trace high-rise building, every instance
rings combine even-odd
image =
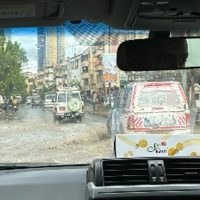
[[[44,27],[40,27],[39,29],[38,27],[37,34],[37,40],[38,46],[37,44],[38,50],[38,70],[41,70],[46,64],[46,28]]]
[[[64,59],[65,41],[65,30],[64,26],[59,26],[55,27],[44,27],[38,28],[38,68],[39,70],[45,67],[50,66],[54,66],[57,64],[63,63]]]
[[[59,50],[57,48],[57,27],[49,27],[47,28],[46,39],[46,64],[47,66],[51,66],[57,64],[57,53]]]
[[[64,26],[58,26],[57,29],[57,50],[58,48],[57,55],[57,64],[62,63],[63,63],[65,55],[65,31]]]

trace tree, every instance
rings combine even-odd
[[[70,83],[70,84],[71,87],[75,87],[80,88],[80,81],[76,80],[78,79],[73,79]]]
[[[9,40],[6,39],[5,35],[3,30],[0,30],[0,95],[7,96],[7,97],[11,96],[20,95],[18,94],[24,95],[26,90],[25,79],[25,77],[21,74],[21,70],[22,64],[24,64],[28,61],[27,59],[25,50],[21,47],[19,43],[15,42],[14,43]]]

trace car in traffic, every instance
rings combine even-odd
[[[22,102],[22,96],[20,95],[13,97],[17,100],[18,104],[21,104]]]
[[[33,96],[31,104],[31,107],[38,107],[42,106],[42,101],[40,96]]]
[[[170,31],[175,30],[183,37],[195,30],[195,37],[200,37],[200,2],[196,0],[143,0],[139,1],[102,0],[72,1],[68,0],[58,1],[1,1],[1,48],[0,92],[4,95],[13,95],[20,90],[18,94],[35,90],[43,97],[44,92],[54,90],[56,86],[64,83],[78,85],[85,91],[97,90],[97,92],[105,95],[110,94],[113,85],[120,86],[122,71],[118,71],[116,60],[124,62],[123,67],[127,67],[126,74],[128,80],[147,81],[160,75],[160,82],[164,79],[169,81],[173,78],[165,70],[172,70],[176,69],[170,55],[177,61],[186,59],[180,59],[181,49],[177,51],[172,48],[167,56],[162,50],[167,50],[166,46],[155,47],[161,54],[156,51],[153,57],[149,44],[157,45],[161,43],[161,39],[171,37],[173,46],[177,46],[177,40]],[[136,134],[116,135],[126,139],[132,135],[134,140],[126,140],[127,149],[117,158],[110,158],[113,146],[110,139],[106,137],[105,123],[107,119],[88,113],[84,124],[67,124],[67,126],[52,124],[51,113],[45,112],[40,109],[31,109],[22,107],[21,111],[15,115],[0,121],[1,145],[1,175],[0,184],[1,198],[20,200],[28,199],[47,200],[61,199],[74,200],[127,199],[144,200],[157,199],[170,200],[200,199],[199,180],[200,164],[200,139],[199,128],[195,129],[194,134],[180,134],[182,140],[175,140],[170,137],[163,141],[163,137],[157,142],[153,134],[138,134],[138,140],[135,139]],[[171,107],[162,109],[162,98],[154,97],[158,90],[149,94],[142,90],[141,94],[130,100],[125,97],[123,102],[127,100],[131,102],[138,100],[134,105],[124,108],[117,102],[124,115],[129,114],[130,118],[128,124],[125,117],[124,125],[131,129],[137,124],[141,128],[140,114],[147,118],[146,122],[147,128],[156,128],[164,117],[170,121]],[[195,66],[194,71],[190,68],[171,73],[178,79],[172,79],[184,83],[184,88],[193,91],[193,83],[199,80],[200,72]],[[122,48],[125,52],[114,58],[118,44],[131,39],[131,43],[127,48]],[[146,39],[142,40],[143,35],[142,30],[150,30],[147,37],[151,38],[150,44]],[[161,58],[161,68],[153,62],[152,69],[148,57],[155,61]],[[154,114],[150,112],[151,108],[151,102],[155,104],[155,101],[159,102]],[[187,110],[187,106],[183,106],[183,109],[177,109],[177,115]],[[144,73],[139,64],[146,60]],[[29,27],[30,33],[24,28],[20,31],[15,27]],[[134,52],[140,52],[142,59],[136,62],[138,55]],[[198,42],[195,42],[194,51],[198,53]],[[166,152],[167,158],[163,158],[159,152]],[[136,90],[131,88],[130,99],[136,95],[131,93]],[[117,119],[113,124],[113,128],[119,124]],[[121,143],[115,143],[117,148],[121,148]],[[139,44],[143,42],[141,46],[135,45],[132,40]],[[135,154],[136,147],[140,155]],[[134,111],[130,114],[130,110],[133,106]],[[135,47],[135,51],[131,51],[131,47]],[[112,63],[110,58],[114,59],[114,66]],[[169,117],[164,115],[170,111]],[[124,98],[121,92],[119,98]],[[106,22],[109,26],[102,26]],[[170,62],[165,63],[163,58]],[[156,119],[156,113],[160,118]],[[54,27],[59,24],[63,26]],[[198,61],[200,56],[196,55]],[[13,31],[9,27],[14,27]],[[162,110],[166,111],[161,114]],[[119,28],[118,32],[115,28]]]
[[[81,91],[75,88],[67,88],[59,90],[56,94],[56,99],[54,109],[54,119],[59,121],[68,120],[73,120],[77,122],[81,122],[84,112],[84,104],[81,97]]]
[[[4,104],[4,100],[3,96],[0,95],[0,108],[2,108]]]
[[[32,97],[31,96],[27,96],[29,97],[26,97],[26,105],[31,105],[32,101]]]
[[[138,133],[190,133],[190,112],[184,91],[180,83],[178,82],[139,82],[132,84],[128,84],[125,88],[121,90],[118,97],[109,113],[107,124],[109,135],[121,134]]]
[[[46,94],[44,99],[43,106],[44,109],[53,109],[54,107],[56,95],[54,94]]]

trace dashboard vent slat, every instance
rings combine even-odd
[[[125,159],[121,158],[111,159],[103,159],[95,160],[91,165],[87,173],[87,178],[88,182],[93,182],[97,186],[123,186],[138,185],[142,185],[163,184],[161,185],[170,184],[200,184],[200,158],[195,158],[189,157],[181,158],[169,158],[159,158],[154,159],[142,158]]]
[[[171,184],[174,183],[200,183],[200,160],[198,159],[166,159],[164,160],[166,173],[167,183]]]
[[[121,159],[123,160],[114,160],[116,161],[108,160],[104,160],[102,163],[103,172],[103,176],[104,180],[103,179],[104,186],[115,185],[129,185],[148,184],[149,182],[149,178],[148,165],[146,160],[133,159],[131,160],[125,160]]]

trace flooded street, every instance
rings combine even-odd
[[[97,157],[104,157],[111,156],[112,152],[112,141],[107,136],[106,122],[107,118],[87,113],[86,113],[81,123],[71,122],[66,122],[60,123],[54,121],[52,111],[48,110],[44,110],[41,108],[32,108],[29,106],[21,105],[18,111],[0,115],[0,162],[20,162],[43,163],[47,163],[51,162],[72,164],[75,163],[86,163]]]

